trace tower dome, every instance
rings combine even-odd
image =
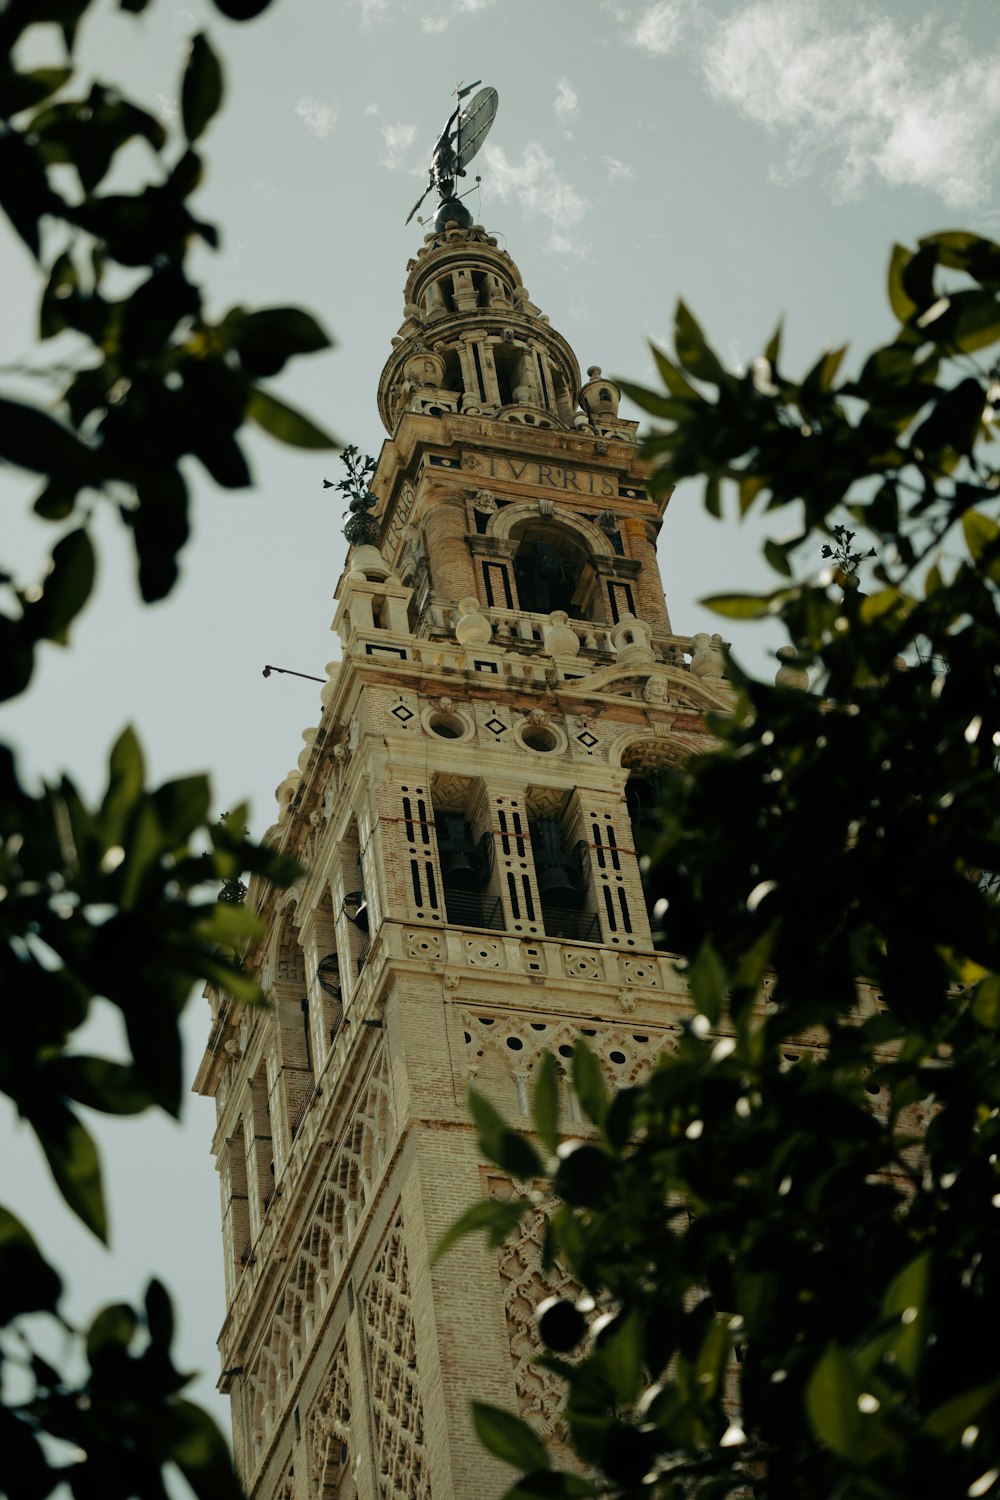
[[[382,374],[378,395],[379,412],[387,430],[392,436],[404,411],[437,415],[452,413],[494,417],[539,428],[572,428],[581,373],[573,350],[533,302],[511,257],[481,225],[460,223],[453,217],[425,237],[424,245],[409,264],[404,296],[404,319]]]

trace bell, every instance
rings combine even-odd
[[[451,853],[443,862],[443,876],[445,885],[451,887],[472,885],[478,888],[479,880],[479,873],[469,856],[467,850],[463,848]]]
[[[353,917],[354,924],[364,933],[369,933],[369,921],[368,908],[366,899],[362,896],[362,901]]]
[[[538,885],[539,895],[543,906],[559,907],[576,909],[580,902],[580,894],[577,884],[563,864],[552,864],[543,868],[538,877]]]

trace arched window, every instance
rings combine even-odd
[[[520,608],[527,613],[547,614],[560,609],[576,619],[590,618],[590,604],[593,591],[593,577],[588,550],[580,537],[567,528],[551,523],[528,523],[522,529],[514,562],[514,570]]]

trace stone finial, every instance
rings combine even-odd
[[[455,626],[456,638],[462,646],[486,645],[492,637],[492,626],[489,620],[482,614],[479,602],[475,597],[470,596],[461,600],[458,605],[459,617]]]
[[[776,655],[780,663],[775,676],[775,684],[780,687],[807,690],[809,685],[809,675],[795,648],[789,644],[778,648]]]
[[[627,611],[621,617],[611,634],[612,643],[618,655],[618,662],[621,666],[629,668],[654,664],[656,658],[651,646],[651,638],[652,632],[650,626]]]
[[[692,638],[694,647],[691,663],[691,671],[696,675],[707,678],[722,678],[725,673],[725,661],[722,637],[717,634],[710,636],[702,631]]]
[[[601,367],[595,365],[588,368],[588,381],[581,389],[579,398],[582,407],[592,421],[613,421],[617,419],[621,395],[620,387],[602,375]]]
[[[550,613],[546,622],[542,624],[543,651],[553,657],[575,656],[580,651],[580,640],[577,634],[568,624],[568,616],[565,611],[557,610]]]

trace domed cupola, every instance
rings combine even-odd
[[[426,236],[423,247],[409,264],[404,296],[404,320],[382,375],[378,395],[379,412],[391,436],[404,411],[435,415],[454,413],[490,417],[539,428],[572,428],[580,382],[579,367],[572,348],[531,301],[514,261],[480,225],[463,224],[456,217]]]

